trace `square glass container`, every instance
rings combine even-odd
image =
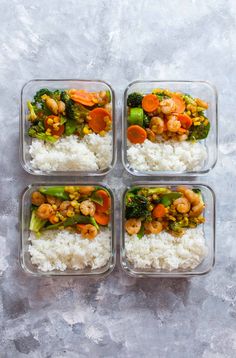
[[[116,142],[115,115],[115,103],[114,92],[111,86],[104,81],[96,80],[88,80],[64,79],[62,80],[58,79],[54,80],[46,79],[36,79],[28,82],[24,85],[21,91],[20,125],[20,161],[23,168],[29,173],[35,175],[58,176],[68,175],[73,176],[102,176],[106,174],[114,167],[116,159]],[[107,168],[96,170],[86,171],[80,170],[58,171],[60,170],[46,171],[34,168],[31,163],[31,156],[29,152],[29,149],[33,139],[27,134],[30,124],[27,118],[28,109],[27,106],[27,101],[33,99],[33,97],[38,90],[43,88],[47,88],[50,90],[57,90],[55,89],[65,90],[70,88],[81,89],[89,91],[110,91],[111,96],[112,116],[112,155],[111,162]]]
[[[116,258],[116,242],[114,220],[115,203],[114,202],[114,195],[111,189],[103,184],[97,183],[88,183],[89,185],[102,187],[106,189],[110,194],[111,200],[111,204],[110,225],[111,235],[110,258],[106,265],[100,268],[93,270],[89,267],[82,270],[76,270],[66,269],[65,271],[61,271],[57,270],[45,272],[38,269],[37,266],[32,264],[30,254],[28,251],[29,245],[32,243],[28,240],[30,233],[29,226],[30,222],[31,212],[30,208],[31,206],[31,194],[40,187],[61,186],[69,185],[76,186],[87,186],[88,184],[74,183],[70,183],[61,183],[45,184],[47,183],[29,185],[22,194],[20,205],[20,233],[21,233],[19,257],[21,266],[24,271],[28,274],[38,277],[72,276],[81,276],[104,277],[111,273],[115,266]]]
[[[218,140],[217,103],[217,92],[215,87],[208,82],[204,81],[160,81],[153,80],[149,81],[136,81],[129,84],[125,91],[124,95],[123,122],[122,160],[124,166],[129,173],[135,176],[152,176],[169,177],[176,176],[181,177],[188,176],[195,176],[208,173],[212,169],[213,169],[217,161],[218,151]],[[201,169],[197,171],[187,171],[183,172],[179,171],[140,171],[133,168],[128,161],[127,154],[127,121],[128,117],[127,104],[127,97],[131,92],[151,93],[154,88],[162,88],[177,92],[187,93],[195,97],[199,97],[208,103],[209,107],[206,111],[206,115],[209,119],[211,126],[207,139],[200,141],[205,145],[207,152],[207,157]]]
[[[122,209],[121,232],[120,259],[122,268],[128,275],[140,278],[147,277],[162,278],[160,277],[176,278],[198,276],[204,275],[210,272],[214,265],[215,261],[215,195],[213,189],[204,184],[180,182],[161,182],[156,183],[139,182],[134,184],[126,189],[123,195]],[[179,185],[184,186],[194,189],[200,189],[206,206],[204,211],[205,223],[203,223],[203,230],[208,251],[207,255],[201,263],[195,269],[186,271],[182,270],[176,270],[172,271],[164,270],[158,270],[153,268],[143,269],[136,268],[126,259],[125,236],[125,230],[124,226],[125,220],[125,198],[127,191],[133,187],[162,187],[175,188]]]

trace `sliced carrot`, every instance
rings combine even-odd
[[[157,109],[159,105],[159,101],[156,95],[152,94],[148,94],[144,96],[142,100],[142,108],[147,112],[153,112]]]
[[[108,225],[109,221],[110,218],[108,214],[101,212],[97,212],[94,214],[94,218],[98,224],[105,226]]]
[[[182,128],[187,129],[189,129],[190,128],[192,124],[192,120],[188,115],[184,114],[179,114],[177,115],[178,119],[181,123]]]
[[[165,215],[166,211],[165,206],[162,204],[157,204],[154,208],[152,212],[153,219],[154,218],[161,218]]]
[[[175,112],[179,113],[183,113],[185,110],[185,103],[183,99],[178,95],[173,94],[171,97],[172,99],[175,103],[176,107]]]
[[[68,93],[70,97],[73,101],[89,107],[94,106],[97,101],[97,100],[93,94],[88,92],[84,90],[80,90],[72,89],[68,91]]]
[[[109,112],[103,108],[96,108],[89,112],[88,119],[89,117],[88,123],[90,128],[96,133],[98,133],[104,130],[106,130],[105,129],[107,125],[107,120],[111,120],[111,117]]]
[[[141,143],[143,143],[147,138],[147,133],[144,128],[143,128],[138,125],[133,125],[129,127],[128,126],[127,133],[127,137],[130,142],[134,144]]]
[[[98,196],[102,198],[103,200],[103,204],[101,205],[97,203],[95,203],[96,207],[96,212],[100,213],[104,213],[108,211],[110,209],[111,203],[110,195],[104,190],[101,189],[101,190],[96,191],[96,196]]]

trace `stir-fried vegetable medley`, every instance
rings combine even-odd
[[[159,234],[163,229],[175,236],[182,236],[187,228],[194,228],[198,225],[204,222],[204,218],[202,214],[205,207],[201,192],[199,189],[191,189],[184,186],[180,186],[175,189],[170,189],[166,187],[155,187],[148,188],[134,187],[126,193],[125,204],[125,219],[126,217],[125,229],[129,235],[137,234],[140,239],[145,234]]]
[[[34,137],[49,142],[54,142],[63,136],[68,136],[73,134],[82,137],[87,134],[94,133],[104,136],[111,128],[112,123],[111,112],[111,91],[89,92],[80,89],[58,90],[52,91],[48,89],[41,89],[35,94],[33,102],[28,101],[28,120],[32,123],[28,131],[29,136]]]
[[[42,187],[38,189],[38,191],[33,192],[31,197],[32,209],[30,225],[30,230],[39,233],[45,230],[62,230],[66,229],[80,233],[82,237],[92,239],[96,237],[100,229],[100,226],[108,226],[110,219],[111,198],[108,191],[101,187],[85,186],[56,186],[54,187]]]
[[[189,140],[194,141],[207,138],[210,128],[210,123],[204,112],[208,109],[208,104],[200,98],[194,98],[190,95],[177,92],[173,92],[167,89],[160,89],[158,88],[147,94],[143,94],[135,92],[130,94],[127,99],[128,113],[128,121],[127,138],[132,144],[142,143],[147,139],[153,142],[172,140],[181,141]]]

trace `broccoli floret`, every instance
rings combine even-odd
[[[49,142],[53,143],[57,141],[57,139],[52,136],[48,135],[44,132],[44,128],[40,127],[43,126],[42,122],[40,122],[36,125],[31,126],[28,130],[28,135],[31,137],[35,138]]]
[[[27,101],[27,105],[29,110],[28,120],[32,122],[34,122],[37,118],[37,114],[36,114],[38,110],[37,106],[34,104],[33,104],[29,101]]]
[[[144,113],[143,124],[144,128],[150,127],[149,126],[151,120],[151,116],[150,118],[148,115]]]
[[[200,140],[205,139],[208,135],[210,128],[210,124],[209,120],[206,118],[207,119],[203,122],[199,123],[201,124],[197,126],[192,125],[189,130],[189,133],[188,140]],[[207,123],[204,122],[206,121],[208,121]]]
[[[85,122],[87,116],[89,112],[90,111],[83,106],[83,105],[75,103],[75,102],[70,99],[70,97],[66,91],[63,91],[61,94],[61,100],[65,103],[66,109],[66,115],[69,120],[75,121],[80,124]]]
[[[33,210],[31,216],[30,224],[29,228],[31,231],[38,232],[43,228],[47,221],[48,220],[43,220],[39,218],[36,214],[36,210]]]
[[[49,90],[44,88],[42,89],[41,89],[38,91],[36,93],[34,97],[35,104],[36,103],[42,103],[43,101],[41,97],[46,94],[46,95],[51,96],[52,94],[53,93]]]
[[[43,88],[36,92],[34,99],[35,103],[38,103],[43,104],[44,100],[43,101],[42,96],[46,95],[52,98],[57,101],[60,101],[61,99],[61,92],[60,90],[50,91],[49,89]]]
[[[126,210],[125,215],[126,219],[135,218],[142,218],[144,219],[151,215],[149,209],[148,211],[148,206],[149,204],[147,198],[141,195],[136,195],[132,193],[127,193],[126,198]]]
[[[140,107],[142,103],[143,95],[139,93],[135,92],[130,94],[129,93],[127,100],[127,104],[128,106],[133,108],[134,107]]]

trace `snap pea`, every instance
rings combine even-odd
[[[76,224],[91,224],[95,226],[97,228],[99,228],[94,218],[89,216],[85,216],[77,214],[72,217],[67,219],[63,222],[60,222],[56,224],[50,225],[44,228],[44,230],[55,230],[59,228],[60,227],[66,228],[66,227],[75,225]]]
[[[69,200],[69,196],[68,193],[65,192],[64,187],[65,186],[54,186],[52,187],[42,187],[39,189],[40,193],[44,194],[45,195],[50,195],[58,198],[64,200]]]

